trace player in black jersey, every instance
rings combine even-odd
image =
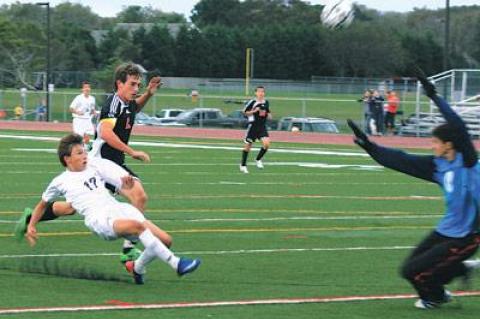
[[[244,109],[244,113],[248,120],[247,132],[244,141],[245,145],[242,154],[242,159],[240,167],[240,171],[243,173],[248,173],[247,164],[247,159],[253,143],[257,140],[262,140],[262,147],[256,158],[256,166],[262,170],[264,167],[262,161],[263,157],[269,148],[270,144],[269,135],[266,126],[267,119],[271,119],[271,115],[268,100],[265,100],[265,88],[262,86],[256,86],[255,93],[256,98],[247,102]]]
[[[135,115],[143,108],[161,85],[161,80],[158,75],[151,78],[145,92],[141,96],[137,96],[140,87],[142,74],[140,69],[135,63],[127,63],[119,66],[115,71],[114,84],[115,92],[107,98],[106,102],[102,108],[93,146],[90,156],[96,156],[111,160],[124,168],[133,176],[138,176],[124,164],[126,154],[137,160],[149,162],[150,158],[146,152],[134,150],[128,143],[135,119]],[[135,178],[134,187],[128,190],[119,190],[120,194],[128,199],[135,207],[144,213],[147,196],[139,179]],[[64,215],[69,215],[75,212],[72,206],[66,202],[57,201],[49,203],[42,220],[51,220]],[[18,223],[15,232],[17,238],[22,238],[31,215],[31,210],[26,209]],[[126,241],[124,245],[124,254],[121,258],[123,262],[135,258],[139,253],[130,242]],[[169,247],[169,237],[165,233],[164,242]],[[115,188],[107,183],[106,187],[115,192]]]

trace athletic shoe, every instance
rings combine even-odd
[[[248,166],[240,166],[240,172],[247,174],[249,173],[247,167]]]
[[[414,306],[417,308],[426,310],[429,309],[435,309],[441,307],[442,304],[448,303],[453,301],[454,300],[453,296],[451,292],[447,290],[445,290],[444,295],[444,300],[435,302],[421,299],[419,299],[415,302]]]
[[[17,222],[14,231],[14,235],[17,240],[20,241],[23,239],[25,234],[27,230],[27,226],[28,226],[27,220],[32,214],[32,209],[30,208],[25,208],[21,216]]]
[[[133,247],[121,255],[120,260],[122,264],[124,264],[128,261],[133,261],[139,258],[139,257],[142,252],[141,250],[135,247]]]
[[[479,271],[480,267],[480,259],[478,258],[476,259],[467,260],[463,261],[463,263],[466,267],[466,273],[463,275],[462,280],[462,290],[467,290],[471,287],[471,283],[473,275]]]
[[[135,284],[139,285],[143,285],[144,283],[144,274],[140,274],[134,271],[135,262],[133,261],[128,261],[125,263],[125,267],[127,271],[127,272],[131,273],[134,279]]]
[[[472,259],[463,261],[463,263],[468,269],[475,270],[480,269],[480,258],[476,258],[478,259]]]
[[[181,257],[178,264],[177,269],[177,275],[182,276],[192,272],[196,270],[201,263],[202,262],[198,259],[190,259],[182,257]]]
[[[256,160],[256,164],[257,168],[262,169],[264,168],[263,162],[260,160]]]

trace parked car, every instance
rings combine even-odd
[[[171,108],[173,109],[161,109],[160,112],[156,113],[156,117],[158,118],[165,119],[171,119],[176,117],[180,114],[185,111],[184,109],[180,109],[174,108],[176,109]]]
[[[173,122],[191,126],[219,127],[230,127],[230,128],[235,126],[235,121],[231,118],[224,115],[220,109],[214,108],[197,108],[185,111],[175,118]]]
[[[164,126],[185,126],[184,124],[171,122],[163,122],[165,121],[159,118],[150,116],[143,112],[138,112],[136,115],[135,120],[135,124],[140,125]]]
[[[248,122],[247,118],[244,114],[243,110],[236,110],[226,115],[230,118],[231,118],[235,125],[234,124],[235,127],[246,128],[248,124]]]
[[[285,131],[295,131],[312,132],[335,133],[339,133],[336,123],[332,120],[323,118],[306,118],[286,117],[282,117],[279,122],[277,129]]]
[[[248,120],[246,116],[244,114],[243,110],[236,110],[228,114],[228,117],[231,118],[234,124],[234,127],[246,128],[248,124]],[[276,129],[277,127],[277,123],[276,121],[271,119],[267,119],[266,125],[269,130]]]

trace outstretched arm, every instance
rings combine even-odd
[[[464,163],[468,168],[473,166],[478,162],[478,157],[467,128],[464,122],[461,118],[442,97],[438,96],[436,90],[435,86],[423,76],[418,76],[418,79],[421,83],[427,96],[436,104],[439,110],[449,125],[454,131],[456,139],[455,144],[456,150],[462,154],[464,159]]]
[[[38,238],[37,232],[36,229],[36,225],[43,215],[45,211],[46,207],[48,203],[41,199],[34,209],[32,213],[32,216],[29,223],[28,228],[27,226],[26,238],[30,245],[30,246],[34,246],[35,245]]]
[[[435,165],[433,161],[433,156],[424,156],[408,154],[406,152],[399,150],[380,146],[370,141],[367,135],[350,119],[346,121],[355,135],[354,142],[361,147],[377,162],[383,166],[404,173],[408,175],[426,180],[431,182],[435,182],[434,177]]]

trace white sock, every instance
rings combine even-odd
[[[160,259],[168,264],[175,270],[177,270],[179,258],[174,255],[172,251],[171,251],[157,238],[153,234],[150,230],[146,229],[139,237],[140,241],[141,241],[145,248],[144,252],[140,256],[135,262],[135,272],[140,273],[145,273],[145,266],[150,262],[156,257]]]

